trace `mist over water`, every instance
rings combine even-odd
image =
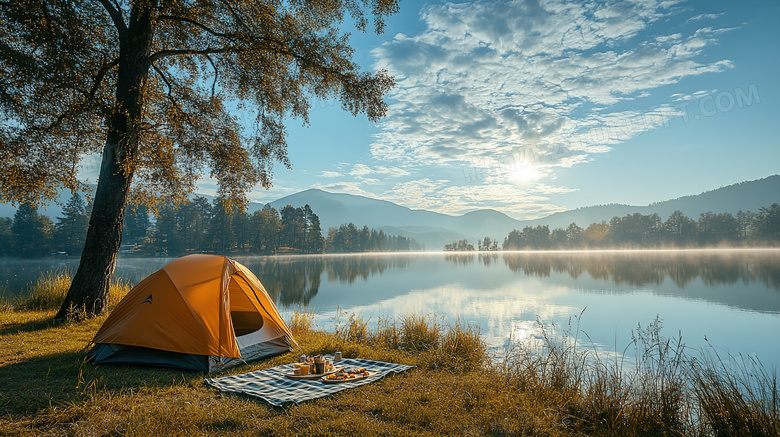
[[[780,285],[780,250],[694,250],[686,251],[618,251],[434,253],[257,257],[236,257],[238,261],[254,271],[286,317],[293,311],[311,311],[321,329],[332,329],[354,312],[375,323],[380,319],[411,314],[434,315],[445,324],[457,320],[477,325],[491,347],[505,346],[510,338],[525,340],[540,335],[537,319],[551,332],[562,336],[569,327],[580,330],[593,346],[604,351],[622,351],[630,341],[632,329],[650,324],[657,316],[664,322],[662,334],[670,338],[680,334],[690,348],[716,347],[722,353],[755,354],[765,362],[780,365]],[[41,271],[56,270],[74,272],[79,260],[5,260],[0,262],[5,290],[15,290],[36,279]],[[169,258],[120,258],[115,275],[135,284],[173,259]]]
[[[314,313],[316,322],[325,329],[332,329],[354,312],[376,324],[379,319],[413,314],[434,315],[446,324],[458,320],[477,325],[491,347],[506,346],[510,339],[528,340],[540,335],[538,320],[554,335],[565,335],[568,329],[579,329],[586,344],[607,352],[622,351],[630,343],[632,330],[647,326],[657,317],[661,318],[665,337],[676,337],[681,334],[686,345],[693,348],[717,348],[720,353],[755,354],[765,362],[780,364],[780,342],[774,334],[780,330],[780,250],[696,250],[689,251],[516,252],[490,253],[361,255],[296,258],[254,258],[238,259],[258,275],[285,314],[302,309]]]

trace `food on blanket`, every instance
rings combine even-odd
[[[327,376],[325,378],[330,381],[334,381],[356,379],[364,378],[369,376],[369,372],[364,368],[356,369],[349,370],[341,369],[335,373]]]

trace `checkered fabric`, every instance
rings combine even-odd
[[[239,393],[263,399],[271,405],[278,406],[293,403],[298,404],[305,401],[322,398],[347,389],[375,382],[392,373],[400,373],[416,366],[413,366],[361,359],[345,359],[335,363],[337,368],[351,369],[356,368],[364,368],[370,372],[371,376],[362,380],[332,384],[327,384],[318,379],[312,380],[296,380],[285,377],[286,373],[292,373],[294,365],[289,364],[242,374],[206,379],[205,384],[225,392]]]

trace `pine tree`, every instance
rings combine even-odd
[[[62,210],[63,216],[58,218],[57,224],[55,225],[54,246],[54,250],[65,252],[70,255],[80,255],[82,251],[86,234],[89,224],[89,220],[86,214],[86,205],[82,197],[78,192],[74,192],[68,202]]]
[[[126,207],[124,219],[122,244],[137,244],[141,242],[146,238],[151,226],[148,209],[144,204],[131,204]]]
[[[309,209],[308,220],[308,240],[306,250],[307,253],[323,253],[325,242],[322,233],[319,216]],[[306,205],[307,209],[310,205]]]
[[[11,256],[13,253],[14,236],[12,231],[13,223],[13,219],[6,217],[0,217],[0,257]]]
[[[20,205],[15,214],[11,230],[14,240],[14,254],[24,258],[31,258],[45,255],[50,252],[50,241],[52,236],[53,224],[49,218],[38,213],[36,208],[29,203],[25,203]]]

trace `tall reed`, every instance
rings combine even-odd
[[[661,336],[662,322],[658,317],[646,327],[639,326],[632,333],[632,341],[621,353],[605,354],[594,347],[586,348],[578,338],[578,332],[553,335],[541,322],[539,327],[541,346],[532,341],[513,344],[495,367],[506,384],[557,406],[567,428],[586,435],[713,436],[780,436],[780,403],[776,372],[768,370],[760,361],[752,357],[728,357],[687,348],[679,334],[675,339]]]
[[[692,362],[690,370],[700,418],[700,426],[704,434],[716,436],[780,436],[780,401],[776,369],[769,370],[757,357],[740,355],[723,357],[712,349]]]

